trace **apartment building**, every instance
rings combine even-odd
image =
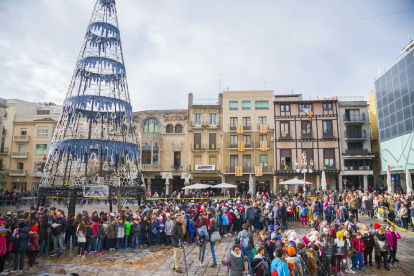
[[[364,190],[368,190],[368,186],[373,186],[374,183],[372,161],[375,156],[372,153],[370,136],[371,138],[371,133],[369,121],[368,106],[367,101],[355,100],[338,102],[339,112],[339,121],[342,135],[341,144],[342,151],[341,162],[342,168],[338,182],[340,191],[343,188],[342,184],[347,188],[354,187],[358,189],[363,188]]]
[[[322,172],[325,170],[327,189],[336,189],[339,187],[338,182],[338,176],[341,170],[341,161],[340,157],[341,151],[338,115],[339,115],[337,97],[327,99],[307,100],[302,99],[302,94],[288,94],[284,95],[274,95],[275,152],[275,169],[276,183],[297,177],[303,179],[305,174],[296,171],[306,169],[306,181],[313,183],[307,188],[307,192],[315,189],[320,189]],[[283,189],[295,191],[296,189],[302,191],[304,187],[284,185],[282,188],[278,186],[278,190]],[[304,156],[306,156],[306,164],[303,169],[301,164]]]
[[[0,160],[4,177],[0,185],[1,192],[8,190],[30,190],[37,189],[40,182],[42,170],[49,150],[52,137],[60,112],[62,106],[58,106],[53,103],[33,103],[20,100],[7,100],[7,115],[3,120],[2,150],[0,156]]]
[[[191,92],[188,96],[188,127],[189,155],[188,159],[190,164],[187,169],[192,183],[200,183],[214,185],[222,182],[221,171],[223,146],[222,145],[222,99],[223,95],[220,93],[217,99],[200,99],[194,98]]]
[[[1,133],[0,148],[0,195],[3,190],[6,184],[6,180],[8,171],[6,171],[6,165],[2,162],[4,162],[3,157],[4,156],[8,154],[8,150],[9,149],[5,148],[4,142],[5,144],[6,129],[4,125],[4,120],[6,116],[7,118],[7,101],[4,99],[0,98],[0,129]]]
[[[273,180],[274,168],[274,144],[272,143],[274,130],[274,125],[272,104],[274,92],[266,90],[264,91],[227,91],[223,92],[222,108],[223,110],[222,118],[223,146],[223,163],[222,168],[223,178],[223,182],[234,184],[238,185],[238,191],[243,192],[271,191],[275,189],[275,185]]]
[[[174,191],[181,191],[184,186],[189,180],[187,169],[190,164],[187,158],[189,150],[189,146],[187,134],[187,121],[188,111],[184,109],[180,110],[151,110],[134,112],[134,121],[137,127],[138,146],[140,151],[140,170],[142,171],[148,192],[163,194],[170,194]]]
[[[367,103],[368,105],[369,123],[371,134],[370,141],[371,139],[371,154],[374,156],[372,160],[372,169],[374,173],[374,184],[383,184],[383,178],[381,175],[381,166],[380,153],[379,136],[377,116],[377,109],[376,105],[375,92],[368,95],[368,99]]]

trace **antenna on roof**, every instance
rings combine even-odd
[[[292,93],[293,96],[293,90],[291,91]]]

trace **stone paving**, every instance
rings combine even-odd
[[[63,258],[40,259],[37,270],[27,271],[27,260],[25,266],[25,272],[21,275],[37,275],[43,272],[54,273],[60,269],[64,269],[68,275],[75,272],[82,276],[127,275],[157,276],[174,275],[180,275],[171,270],[173,259],[173,251],[171,247],[161,246],[128,251],[117,251],[111,252],[105,251],[104,255],[96,255],[91,257],[79,258],[75,250],[65,250]],[[205,261],[208,266],[200,268],[198,260],[198,247],[194,244],[185,244],[186,260],[188,275],[227,275],[227,270],[225,266],[221,265],[220,261],[227,253],[231,244],[231,237],[223,237],[221,243],[216,246],[216,254],[218,266],[213,268],[209,267],[212,262],[209,246],[206,247]],[[414,234],[400,231],[402,238],[399,242],[397,257],[400,261],[397,268],[391,268],[390,272],[382,268],[378,271],[375,267],[364,267],[365,272],[360,272],[352,275],[414,275]],[[299,235],[305,235],[310,228],[301,226],[300,223],[289,223],[290,229],[295,229]],[[360,222],[369,224],[366,218],[360,218]],[[183,255],[182,257],[182,268],[185,267]],[[377,220],[373,220],[371,223],[377,222]],[[96,208],[96,206],[91,206],[91,208]]]

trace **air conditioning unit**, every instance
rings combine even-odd
[[[283,166],[286,165],[286,161],[285,157],[281,157],[281,163]]]
[[[274,136],[273,138],[272,136],[270,139],[271,142],[274,142],[275,140]]]

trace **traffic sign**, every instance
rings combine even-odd
[[[343,183],[347,183],[348,179],[347,181],[347,178],[343,178]]]

